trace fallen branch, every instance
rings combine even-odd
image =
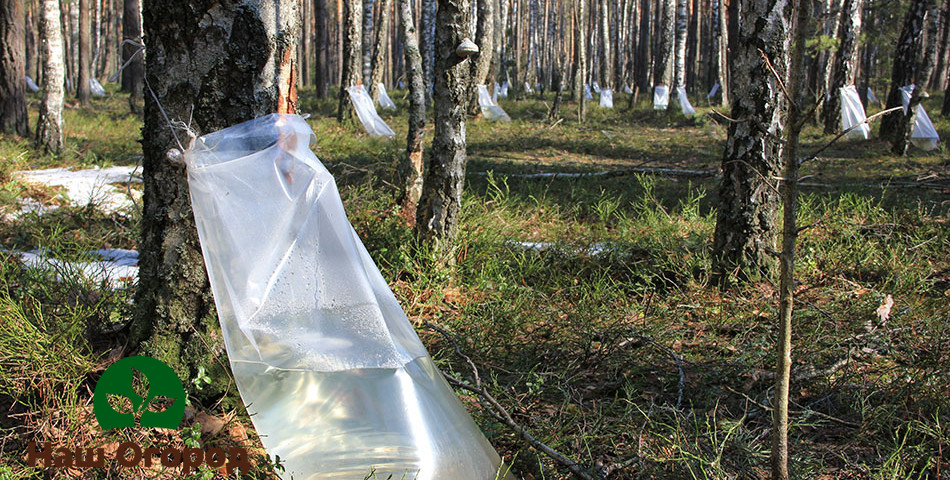
[[[509,174],[503,173],[491,173],[497,177],[535,179],[552,178],[573,178],[604,177],[609,178],[629,175],[637,173],[655,175],[664,175],[676,177],[714,177],[719,173],[714,170],[698,170],[678,169],[654,167],[634,167],[622,169],[606,171],[590,172],[556,172],[524,174],[513,173]],[[469,172],[470,175],[485,176],[490,172]]]
[[[596,480],[580,464],[566,457],[534,437],[522,426],[513,420],[508,412],[487,390],[482,384],[475,363],[461,349],[455,338],[442,328],[429,322],[425,322],[423,326],[439,333],[447,340],[453,344],[456,354],[466,362],[471,370],[475,382],[474,386],[464,382],[450,375],[443,373],[447,381],[454,386],[476,394],[483,402],[486,412],[496,420],[504,424],[517,433],[530,445],[544,453],[569,470],[576,476],[585,480]]]

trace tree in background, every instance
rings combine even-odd
[[[824,106],[824,132],[830,134],[838,131],[840,127],[840,109],[841,103],[840,88],[854,84],[858,65],[858,41],[861,31],[862,0],[845,0],[841,10],[839,19],[838,36],[840,42],[833,59],[827,99]]]
[[[148,82],[160,104],[150,95],[146,98],[143,143],[144,206],[141,219],[140,270],[132,334],[142,353],[160,359],[175,369],[181,378],[196,378],[201,367],[215,379],[200,394],[219,395],[230,384],[223,375],[223,345],[190,204],[184,166],[167,153],[181,147],[165,117],[192,121],[191,127],[199,133],[208,133],[273,112],[293,113],[296,109],[296,43],[299,21],[296,1],[249,1],[238,4],[223,4],[209,0],[148,0],[144,5],[145,38],[148,51],[146,70]],[[215,22],[198,22],[202,12],[215,11]]]
[[[673,79],[673,51],[675,36],[675,5],[674,0],[661,0],[659,16],[660,22],[660,29],[658,33],[658,44],[655,50],[653,80],[655,85],[667,86],[670,87]]]
[[[338,0],[343,2],[344,12],[343,39],[343,50],[342,67],[339,96],[338,113],[338,121],[342,122],[352,117],[353,113],[353,105],[345,88],[362,84],[362,78],[360,74],[362,27],[361,19],[363,6],[361,0]]]
[[[91,0],[79,0],[79,34],[78,57],[78,70],[76,94],[81,105],[88,106],[90,102],[91,90],[90,80],[92,79],[92,42],[91,33],[92,23]]]
[[[406,154],[401,163],[399,175],[401,182],[400,197],[398,201],[401,206],[403,215],[411,224],[415,224],[415,216],[423,185],[423,142],[425,122],[425,85],[423,81],[422,60],[411,9],[411,0],[398,0],[403,32],[405,40],[405,52],[410,104]]]
[[[315,41],[314,50],[316,54],[316,72],[315,85],[317,97],[322,99],[328,97],[328,90],[330,82],[329,57],[328,53],[330,48],[328,19],[327,0],[314,0],[315,22]]]
[[[25,46],[25,31],[24,24],[25,16],[23,0],[10,0],[0,3],[0,39],[3,43],[0,53],[0,132],[19,135],[25,137],[29,136],[29,127],[25,94],[26,57]]]
[[[138,104],[142,99],[144,91],[144,53],[141,49],[143,27],[142,29],[141,0],[124,0],[122,34],[123,39],[122,54],[122,63],[126,65],[121,74],[121,83],[123,91],[130,93],[129,103],[132,113],[138,113]]]
[[[744,19],[736,32],[735,50],[730,58],[731,96],[730,100],[732,121],[729,126],[727,143],[722,162],[722,177],[719,193],[719,205],[713,243],[714,280],[722,285],[736,279],[741,281],[773,276],[775,267],[774,251],[776,228],[776,215],[779,198],[774,179],[781,176],[781,145],[772,139],[779,138],[784,127],[783,111],[786,101],[780,87],[787,75],[790,16],[787,0],[737,0]],[[769,64],[778,75],[772,73]]]
[[[479,49],[478,53],[471,58],[471,78],[468,102],[468,114],[477,115],[479,111],[477,84],[487,84],[494,48],[493,44],[494,38],[493,26],[494,20],[493,4],[495,0],[472,0],[477,2],[476,37],[475,42]],[[491,88],[492,84],[487,86]]]
[[[455,259],[455,242],[458,233],[466,162],[466,114],[465,109],[470,79],[470,63],[467,53],[461,47],[470,30],[470,0],[439,0],[436,21],[435,51],[436,55],[433,99],[434,105],[434,136],[417,213],[416,229],[420,238],[429,243],[439,263],[452,265]]]
[[[63,124],[62,111],[63,107],[65,74],[63,48],[60,20],[61,16],[59,0],[44,0],[42,6],[42,12],[40,24],[40,33],[44,50],[41,88],[43,93],[40,105],[35,142],[36,147],[46,154],[59,154],[63,147]]]

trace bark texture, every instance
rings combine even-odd
[[[916,82],[920,71],[920,64],[918,56],[922,47],[922,42],[924,23],[927,13],[933,0],[912,0],[905,15],[900,36],[894,53],[890,87],[886,102],[886,108],[891,108],[903,105],[899,88]],[[886,115],[882,118],[879,133],[880,138],[896,142],[904,136],[905,126],[914,109],[910,107],[906,115],[900,111],[894,112]]]
[[[420,50],[423,60],[423,71],[427,106],[431,106],[433,100],[432,96],[433,94],[435,59],[435,35],[437,0],[422,0],[421,5],[422,12],[421,29]]]
[[[415,213],[422,193],[423,181],[423,142],[425,122],[425,85],[423,80],[422,63],[418,39],[411,9],[411,0],[398,0],[403,32],[405,40],[405,52],[410,104],[406,154],[400,167],[401,189],[399,202],[404,216],[411,224],[415,224]]]
[[[43,93],[39,109],[39,114],[35,142],[36,147],[46,154],[59,154],[63,146],[63,135],[62,131],[63,123],[62,113],[64,97],[65,70],[61,23],[61,16],[59,0],[43,0],[40,27],[40,31],[43,47],[43,76],[41,87]]]
[[[0,4],[0,71],[0,132],[18,135],[25,137],[29,136],[29,127],[25,94],[26,57],[25,46],[25,30],[24,26],[25,16],[23,0],[6,0]]]
[[[327,0],[314,0],[315,22],[314,48],[316,53],[316,62],[315,83],[316,93],[318,98],[327,98],[330,81],[329,56],[328,53],[330,48],[328,19]]]
[[[438,4],[435,49],[436,57],[434,95],[434,136],[421,198],[417,214],[417,231],[421,239],[430,244],[438,262],[451,265],[455,258],[455,242],[458,232],[466,159],[466,118],[465,107],[469,87],[470,61],[457,55],[456,48],[470,32],[470,0],[439,0]]]
[[[659,7],[660,28],[658,32],[658,43],[655,51],[653,80],[655,85],[671,86],[673,74],[673,52],[675,32],[675,11],[676,5],[673,0],[661,0]]]
[[[373,47],[374,11],[375,0],[363,0],[362,5],[362,26],[361,37],[362,79],[364,84],[369,83],[372,69]]]
[[[827,100],[824,107],[824,132],[829,134],[836,132],[840,129],[840,108],[841,104],[840,89],[845,86],[854,84],[857,69],[858,53],[858,38],[861,33],[861,18],[862,0],[845,0],[841,10],[838,31],[838,36],[840,43],[834,57],[831,76],[829,83]]]
[[[732,83],[731,116],[738,121],[730,124],[727,143],[722,163],[722,175],[714,241],[714,278],[721,284],[728,284],[734,279],[741,281],[757,279],[774,274],[775,261],[768,252],[774,250],[778,196],[774,179],[782,174],[781,145],[777,141],[784,127],[783,111],[786,101],[780,90],[780,82],[786,82],[790,36],[790,0],[739,0],[739,8],[745,21],[740,22],[736,40],[736,49],[731,60]],[[774,75],[765,62],[760,51],[768,58],[778,75]]]
[[[130,93],[130,109],[135,113],[138,109],[138,102],[142,99],[144,83],[144,51],[140,51],[140,46],[135,44],[142,44],[142,31],[141,0],[124,0],[122,39],[132,42],[123,44],[122,51],[122,64],[128,63],[122,71],[122,90]]]
[[[480,112],[478,102],[477,84],[485,84],[491,90],[493,86],[486,83],[491,65],[494,37],[493,25],[494,15],[492,4],[494,0],[475,0],[477,4],[477,14],[475,42],[479,49],[479,53],[471,57],[471,78],[468,102],[468,111],[470,115],[476,115]]]
[[[388,44],[388,36],[391,16],[390,12],[392,8],[392,0],[381,0],[379,14],[379,20],[375,34],[372,70],[369,81],[369,91],[374,102],[378,100],[379,93],[378,86],[382,81],[386,62],[386,48]]]
[[[143,137],[144,208],[142,215],[140,278],[135,300],[136,310],[131,337],[138,342],[142,353],[163,360],[183,378],[195,378],[199,366],[210,372],[213,381],[197,394],[207,397],[218,395],[230,384],[224,376],[223,344],[194,223],[183,164],[170,159],[166,152],[180,147],[161,109],[173,120],[189,121],[198,134],[208,133],[273,112],[295,112],[296,46],[299,24],[298,2],[290,0],[271,2],[248,0],[224,4],[209,0],[146,0],[143,11],[148,54],[146,77],[160,105],[151,94],[146,98]]]
[[[676,5],[676,12],[675,49],[674,53],[675,59],[675,68],[673,84],[674,89],[685,85],[687,68],[686,69],[687,37],[687,25],[688,15],[687,8],[688,0],[677,0]]]
[[[344,8],[343,17],[342,34],[343,38],[342,67],[339,96],[338,111],[338,121],[342,122],[353,117],[354,109],[345,88],[362,84],[362,78],[360,73],[361,57],[362,25],[361,21],[362,13],[362,0],[341,0]]]
[[[79,30],[78,63],[77,98],[82,106],[88,106],[90,102],[91,91],[90,82],[92,75],[92,36],[91,32],[92,26],[92,0],[79,0]]]
[[[607,0],[600,0],[600,14],[599,23],[601,44],[600,53],[600,88],[611,88],[611,67],[612,65],[610,43],[610,31],[609,27],[608,6]]]

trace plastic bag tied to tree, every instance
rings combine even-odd
[[[678,86],[677,89],[677,97],[681,107],[681,111],[683,115],[688,116],[692,116],[696,114],[695,110],[689,101],[686,92],[685,86]]]
[[[388,137],[394,137],[395,133],[393,131],[378,114],[372,100],[362,85],[357,85],[346,88],[349,94],[358,117],[366,129],[371,136]]]
[[[383,108],[389,109],[393,109],[393,110],[397,108],[393,100],[388,96],[387,92],[383,83],[378,83],[377,87],[378,91],[379,105]]]
[[[486,119],[493,121],[509,122],[511,120],[507,113],[499,106],[494,102],[493,102],[486,85],[477,85],[478,99],[482,113]]]
[[[609,88],[602,88],[599,92],[599,103],[601,107],[613,109],[613,99],[612,90]]]
[[[870,135],[869,127],[866,121],[866,114],[855,86],[850,85],[839,88],[840,100],[840,120],[842,132],[854,127],[846,136],[851,139],[862,139],[867,140]]]
[[[669,89],[665,86],[659,85],[654,87],[654,98],[653,102],[654,110],[665,110],[668,108],[669,98]]]
[[[911,135],[911,143],[922,150],[929,151],[936,149],[939,142],[939,136],[933,124],[922,105],[918,104],[915,108],[915,121]],[[915,85],[908,85],[900,88],[904,113],[906,115]]]
[[[225,343],[237,387],[268,453],[280,456],[286,468],[285,479],[363,479],[375,468],[376,478],[494,480],[500,460],[433,363],[388,286],[347,219],[334,179],[309,148],[313,132],[301,116],[273,114],[197,138],[184,155],[194,214]]]
[[[585,84],[584,87],[584,96],[585,100],[593,100],[593,96],[591,90],[591,88],[589,84]]]

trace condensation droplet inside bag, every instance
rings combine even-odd
[[[374,468],[378,478],[489,480],[496,478],[499,458],[433,364],[381,274],[347,220],[333,178],[308,147],[314,133],[300,116],[273,114],[200,137],[185,154],[194,213],[229,358],[240,394],[268,453],[280,456],[286,468],[285,478],[306,479],[364,478]]]

